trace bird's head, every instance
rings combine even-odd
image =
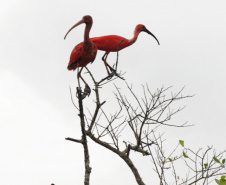
[[[135,27],[135,31],[140,32],[147,30],[146,29],[146,28],[143,24],[139,24]]]
[[[155,39],[158,43],[159,46],[160,44],[158,40],[154,35],[155,34],[153,34],[142,24],[138,24],[135,28],[135,32],[139,32],[138,33],[142,32],[142,31],[147,33],[154,37]]]
[[[70,31],[79,25],[83,23],[85,23],[87,26],[87,24],[92,25],[93,21],[91,16],[89,15],[85,15],[87,16],[83,16],[83,18],[69,29],[64,38],[65,40],[66,38],[66,37]]]
[[[83,19],[83,23],[88,24],[92,24],[93,22],[92,17],[89,15],[85,15],[87,16],[83,16],[82,21]]]

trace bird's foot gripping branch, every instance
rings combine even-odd
[[[83,99],[90,95],[91,91],[90,87],[87,85],[86,85],[83,92],[82,91],[81,87],[77,87],[76,97],[79,99],[79,98]],[[79,92],[81,95],[81,97],[79,97]]]

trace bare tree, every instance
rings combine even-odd
[[[220,152],[217,153],[212,147],[208,147],[205,149],[201,148],[196,151],[184,146],[184,141],[180,140],[176,147],[168,155],[164,152],[163,141],[162,139],[155,139],[157,141],[153,147],[149,147],[148,150],[151,156],[152,161],[154,165],[154,170],[157,174],[159,179],[160,185],[176,184],[177,185],[209,184],[215,180],[213,179],[219,176],[225,178],[226,171],[225,158],[222,158],[226,151]],[[154,132],[152,137],[157,138]],[[173,177],[171,181],[170,182],[170,177]]]
[[[84,183],[85,185],[89,185],[91,169],[90,164],[90,160],[88,147],[88,143],[86,135],[84,114],[83,107],[83,102],[82,104],[83,97],[82,90],[77,87],[78,102],[79,106],[79,113],[81,129],[82,136],[81,139],[78,139],[66,138],[66,140],[69,140],[82,144],[84,149],[84,160],[85,172]]]
[[[121,92],[120,88],[115,85],[115,93],[111,96],[114,96],[118,106],[113,115],[109,114],[107,110],[103,106],[106,102],[100,102],[100,88],[109,82],[107,77],[97,82],[91,72],[86,68],[92,79],[94,84],[95,100],[95,110],[84,112],[82,101],[83,97],[79,95],[80,90],[77,89],[79,103],[78,107],[82,131],[82,139],[79,140],[71,138],[65,138],[68,140],[83,144],[84,149],[85,167],[85,185],[89,185],[89,178],[91,171],[89,164],[89,157],[87,141],[87,136],[98,144],[109,150],[119,156],[128,166],[131,170],[136,180],[137,184],[141,185],[145,185],[138,170],[130,156],[132,151],[138,152],[143,156],[149,156],[153,163],[155,171],[159,180],[159,185],[177,184],[197,184],[198,182],[202,184],[209,184],[216,177],[220,175],[224,175],[226,171],[225,160],[223,157],[224,152],[216,153],[211,146],[204,150],[193,151],[192,149],[184,147],[184,141],[180,140],[178,145],[168,154],[165,154],[163,134],[157,134],[157,130],[161,127],[179,127],[179,128],[191,126],[186,123],[180,124],[174,124],[171,120],[175,114],[179,113],[185,107],[174,108],[177,101],[192,97],[188,95],[185,96],[182,94],[184,87],[176,93],[168,93],[172,87],[158,89],[153,93],[147,85],[142,86],[143,96],[141,97],[137,96],[132,86],[125,83],[129,93],[125,95]],[[177,165],[182,165],[179,161],[183,161],[187,170],[184,178],[178,175]],[[116,76],[122,78],[122,74],[117,74],[115,71]],[[172,175],[172,180],[169,179]],[[180,151],[182,147],[183,152]],[[110,81],[114,80],[113,77]]]

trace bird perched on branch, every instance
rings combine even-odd
[[[108,68],[112,71],[110,72],[114,72],[114,70],[107,62],[107,58],[109,53],[112,52],[116,52],[121,50],[135,43],[137,39],[140,32],[145,32],[149,34],[153,37],[154,37],[158,44],[159,46],[160,44],[158,40],[144,25],[140,24],[138,24],[135,28],[134,32],[134,36],[130,39],[127,39],[123,37],[116,35],[109,35],[91,38],[91,40],[96,46],[98,50],[106,51],[105,52],[105,53],[102,58],[102,59],[104,62],[108,75],[110,75]]]
[[[81,78],[85,85],[84,94],[89,96],[89,95],[91,91],[90,87],[88,85],[81,75],[81,73],[84,67],[89,63],[94,61],[97,53],[97,48],[94,43],[90,40],[89,35],[89,33],[91,29],[93,21],[91,16],[90,15],[86,15],[78,22],[69,29],[64,38],[65,39],[70,31],[77,26],[83,23],[85,23],[86,24],[84,32],[84,41],[75,46],[71,53],[70,58],[67,69],[70,70],[75,70],[77,67],[77,78],[79,87],[81,90],[79,78],[80,79]],[[81,67],[80,71],[79,68],[79,67]]]

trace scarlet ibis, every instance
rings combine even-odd
[[[158,43],[159,46],[160,44],[158,40],[144,25],[140,24],[138,24],[135,28],[134,32],[134,36],[130,39],[126,39],[120,36],[116,35],[110,35],[97,37],[91,38],[91,40],[96,46],[98,50],[106,51],[105,52],[105,53],[102,58],[102,59],[104,62],[108,75],[110,75],[108,68],[108,66],[111,71],[115,71],[114,70],[107,62],[107,57],[110,52],[116,52],[121,50],[135,43],[137,39],[139,34],[143,31],[153,36]]]
[[[80,84],[79,79],[80,77],[85,84],[85,88],[84,91],[85,95],[89,95],[91,91],[90,88],[84,79],[82,78],[81,73],[84,67],[89,63],[94,61],[97,53],[97,48],[94,43],[90,40],[89,35],[89,33],[91,29],[93,21],[91,16],[87,15],[86,15],[78,22],[69,29],[64,38],[65,39],[68,34],[72,29],[81,24],[84,23],[86,24],[84,34],[84,41],[75,46],[71,53],[70,58],[67,69],[70,70],[75,70],[77,67],[77,76],[79,88],[80,88]],[[81,67],[81,69],[79,72],[79,67]]]

